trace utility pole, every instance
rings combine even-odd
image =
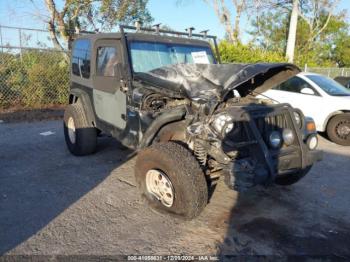
[[[297,26],[298,18],[298,14],[299,0],[293,0],[293,4],[292,11],[290,19],[289,27],[289,31],[287,43],[286,54],[286,59],[287,57],[289,63],[293,63],[294,59],[294,54],[296,39]]]

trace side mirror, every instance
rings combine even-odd
[[[302,88],[300,92],[303,94],[314,95],[315,94],[313,90],[312,89],[308,87],[303,87],[305,88]]]

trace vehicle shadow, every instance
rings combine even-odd
[[[126,148],[112,138],[104,136],[98,139],[97,153],[89,156],[77,157],[71,155],[65,145],[62,131],[55,126],[58,135],[44,138],[36,134],[32,136],[28,133],[28,139],[23,139],[23,134],[11,139],[5,137],[0,141],[2,145],[0,155],[1,162],[0,167],[0,255],[10,251],[36,234],[67,209],[89,192],[96,187],[110,175],[112,171],[127,161],[134,155],[133,151]],[[9,127],[7,131],[12,132],[15,127]]]
[[[305,178],[293,185],[279,186],[273,184],[268,187],[260,185],[253,187],[247,187],[237,194],[229,214],[224,221],[227,226],[227,231],[223,241],[218,246],[218,255],[222,261],[230,261],[237,256],[306,255],[349,255],[348,244],[350,240],[350,226],[339,217],[335,220],[331,217],[325,216],[317,210],[318,206],[313,203],[321,200],[315,197],[320,193],[311,187],[316,184],[320,187],[319,181],[315,181],[308,184],[300,184],[314,174],[324,174],[324,170],[316,165],[313,171]],[[286,127],[286,120],[266,118],[261,121],[249,110],[253,105],[246,108],[246,112],[254,122],[264,143],[268,148],[270,159],[275,171],[277,166],[285,166],[286,159],[277,157],[285,154],[288,148],[281,147],[273,152],[269,140],[265,135],[277,130],[281,133]],[[264,163],[262,146],[252,145],[247,148],[248,153],[238,149],[238,155],[258,157],[256,163]],[[251,184],[252,175],[239,168],[233,174],[231,181],[235,184]],[[274,108],[267,107],[267,114],[274,115]],[[294,143],[296,151],[293,155],[298,154],[298,144]],[[245,132],[250,133],[253,128],[245,128]],[[309,198],[313,198],[311,203],[305,202]],[[251,135],[249,140],[259,138]],[[275,177],[281,181],[281,175]],[[297,172],[304,172],[308,167]],[[284,175],[285,178],[295,174]],[[339,156],[343,159],[348,156]],[[333,233],[335,227],[337,234]],[[294,161],[289,159],[290,164]],[[283,182],[282,184],[293,184]],[[242,124],[247,125],[247,121]],[[292,151],[288,151],[290,156]],[[253,181],[257,178],[253,176]]]
[[[226,220],[227,224],[227,230],[223,242],[218,244],[218,255],[221,261],[231,261],[235,258],[242,257],[265,256],[265,258],[292,256],[302,260],[312,256],[319,258],[326,256],[337,259],[345,259],[350,257],[349,245],[350,241],[350,225],[346,217],[349,217],[347,205],[349,195],[346,185],[350,182],[347,173],[348,167],[339,165],[350,160],[350,155],[335,154],[334,151],[327,151],[329,141],[322,139],[322,147],[325,151],[324,161],[315,164],[308,175],[292,186],[279,186],[275,185],[269,188],[257,187],[242,193],[238,193],[235,203],[232,207]],[[335,173],[330,173],[326,170],[333,170]]]

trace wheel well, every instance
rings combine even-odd
[[[350,110],[338,110],[338,111],[331,113],[326,119],[324,125],[324,130],[326,130],[329,123],[332,118],[338,115],[346,113],[350,113]]]
[[[157,136],[159,139],[161,131],[169,134],[169,133],[163,130],[164,128],[169,127],[170,124],[176,122],[183,121],[186,112],[186,108],[184,107],[180,107],[180,108],[172,110],[172,111],[165,114],[164,113],[157,117],[149,126],[143,136],[142,140],[139,145],[139,149],[147,146],[153,143],[153,141]],[[170,137],[174,136],[172,133]]]
[[[186,128],[185,121],[181,120],[183,121],[179,121],[171,123],[170,123],[162,127],[159,131],[156,137],[159,141],[160,142],[167,142],[173,140],[180,141],[184,141],[185,139],[185,132]]]

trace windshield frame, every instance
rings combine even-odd
[[[163,44],[172,44],[176,45],[183,46],[201,47],[209,50],[212,56],[213,60],[213,64],[218,64],[218,62],[215,54],[209,42],[201,40],[185,38],[171,37],[161,37],[153,35],[154,39],[148,37],[148,34],[147,37],[137,38],[139,37],[128,37],[127,39],[129,63],[132,74],[142,73],[144,72],[140,72],[134,71],[134,69],[131,52],[131,44],[134,42],[144,43]]]
[[[330,96],[335,97],[346,97],[350,96],[350,90],[345,87],[336,81],[328,77],[322,75],[314,74],[309,74],[304,76],[313,83],[325,93]],[[331,90],[327,90],[323,85],[321,85],[319,81],[315,80],[315,78],[323,78],[330,82],[335,84],[334,86],[338,88],[339,87],[338,91],[339,90],[343,91],[347,91],[341,94],[336,94],[329,91]]]

